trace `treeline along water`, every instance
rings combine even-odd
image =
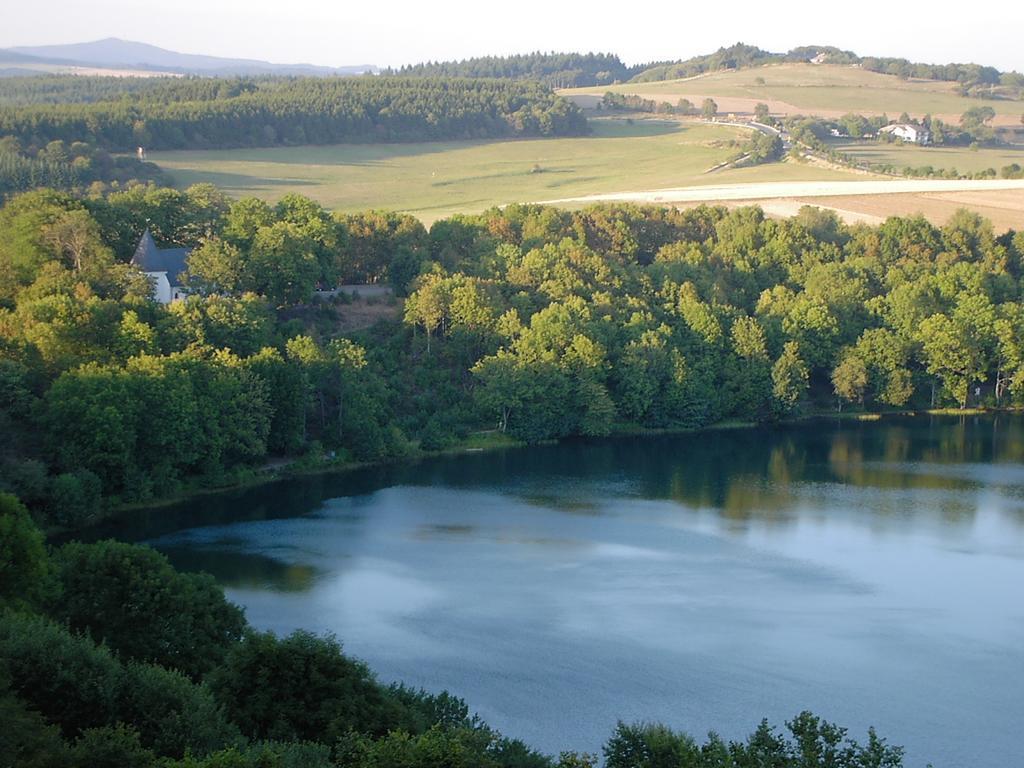
[[[286,632],[297,626],[335,633],[385,677],[459,692],[496,726],[542,748],[597,748],[617,718],[659,720],[700,734],[713,727],[740,738],[762,714],[777,722],[806,707],[861,732],[870,725],[908,747],[908,766],[1002,766],[1016,751],[1015,726],[1024,716],[1024,600],[1024,417],[1000,416],[889,418],[876,423],[819,421],[784,427],[609,439],[456,456],[297,479],[154,510],[94,534],[151,540],[180,567],[211,570],[257,626]]]

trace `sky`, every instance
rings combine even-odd
[[[942,0],[920,3],[874,0],[855,2],[787,3],[745,0],[712,1],[648,0],[644,3],[562,0],[433,0],[361,0],[110,0],[3,0],[0,47],[83,42],[112,36],[143,42],[182,52],[334,66],[368,64],[381,66],[535,51],[595,51],[616,53],[628,64],[685,58],[740,41],[778,52],[800,45],[832,45],[864,55],[892,55],[930,63],[970,61],[1024,72],[1024,0],[993,0],[974,6]]]

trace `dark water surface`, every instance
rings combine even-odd
[[[1024,417],[895,418],[873,423],[824,421],[783,428],[710,432],[698,435],[618,439],[461,456],[296,480],[153,511],[107,530],[120,538],[150,540],[180,567],[211,571],[257,627],[286,632],[298,627],[337,633],[348,651],[367,660],[383,679],[457,692],[492,725],[543,750],[598,749],[618,720],[660,720],[700,736],[713,727],[729,738],[744,737],[764,715],[777,724],[806,708],[846,726],[860,739],[869,725],[908,750],[906,765],[997,767],[1024,764],[1019,738],[1024,719]]]

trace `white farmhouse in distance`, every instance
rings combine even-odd
[[[192,249],[185,248],[158,249],[148,227],[139,242],[132,258],[131,263],[146,274],[153,286],[153,298],[160,303],[167,304],[185,297],[187,290],[182,286],[181,276],[186,270],[186,259]]]
[[[889,134],[906,142],[918,144],[928,144],[931,140],[931,136],[930,131],[920,126],[911,124],[891,124],[880,129],[879,133]]]

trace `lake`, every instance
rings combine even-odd
[[[150,511],[97,533],[152,542],[179,567],[211,571],[256,627],[286,633],[296,628],[336,633],[348,652],[366,660],[382,678],[459,694],[492,726],[545,751],[598,750],[618,719],[661,721],[701,737],[711,728],[730,738],[744,738],[764,716],[778,725],[805,708],[847,727],[863,742],[869,725],[907,750],[906,766],[1001,768],[1018,756],[1024,713],[1024,416],[894,417],[875,422],[821,420],[793,426],[603,440],[461,455],[285,481]]]

